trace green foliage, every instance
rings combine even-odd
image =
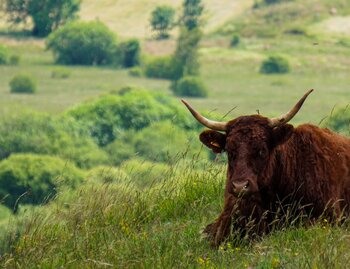
[[[288,61],[285,57],[279,56],[269,56],[268,58],[264,60],[262,64],[260,69],[260,73],[267,74],[281,74],[290,72],[290,66]]]
[[[204,83],[200,78],[201,77],[191,76],[185,76],[178,81],[174,87],[174,93],[178,96],[200,97],[207,97],[208,95],[208,91]]]
[[[9,218],[12,214],[11,210],[7,207],[1,204],[0,205],[0,224],[9,219]]]
[[[169,122],[156,122],[136,133],[134,140],[135,149],[138,154],[142,157],[153,161],[166,162],[170,163],[174,161],[175,157],[184,154],[189,147],[190,146],[186,132],[178,127],[173,125]]]
[[[30,17],[33,22],[34,26],[32,31],[33,35],[40,36],[46,36],[56,29],[60,26],[73,19],[80,8],[80,4],[81,0],[63,0],[59,1],[53,0],[6,0],[6,6],[5,8],[10,17],[10,20],[15,23],[25,22]]]
[[[144,73],[143,75],[143,71],[141,67],[137,66],[136,66],[134,67],[133,67],[128,70],[128,74],[133,77],[143,77]]]
[[[174,61],[173,66],[174,70],[173,80],[177,80],[184,76],[190,75],[193,76],[199,74],[199,67],[198,52],[199,44],[202,34],[200,30],[196,28],[189,30],[182,26],[180,33],[180,35],[177,41],[177,46],[174,57]]]
[[[209,245],[200,238],[200,231],[208,219],[212,219],[220,208],[223,191],[223,166],[218,169],[209,169],[204,173],[199,173],[190,166],[178,178],[173,172],[167,172],[168,166],[149,163],[136,162],[125,165],[132,171],[139,170],[139,175],[142,169],[145,174],[139,177],[141,185],[143,179],[147,180],[149,185],[153,186],[157,182],[161,182],[151,189],[136,189],[122,184],[107,184],[103,186],[81,187],[70,200],[61,201],[65,208],[52,204],[50,212],[36,213],[28,223],[21,236],[13,246],[14,253],[4,255],[0,263],[11,267],[15,263],[24,267],[30,267],[30,264],[35,264],[39,267],[66,267],[69,261],[69,266],[76,268],[86,267],[87,259],[95,259],[90,263],[92,267],[96,266],[95,260],[113,266],[126,266],[132,268],[146,268],[197,267],[197,259],[205,254],[211,254],[210,259],[223,258],[225,254],[211,249]],[[82,257],[76,253],[83,253],[83,249],[89,251]],[[232,255],[227,260],[227,266],[232,263]],[[156,176],[150,176],[154,170],[158,170]],[[30,249],[38,255],[30,255],[29,248]],[[72,255],[78,258],[72,260],[68,259]],[[50,236],[55,236],[54,242]],[[186,256],[190,249],[191,254]]]
[[[122,54],[122,65],[127,68],[137,66],[140,64],[140,54],[141,50],[140,43],[137,39],[131,39],[120,44],[120,50]]]
[[[233,47],[237,47],[240,43],[240,36],[238,34],[234,34],[231,39],[230,46]]]
[[[12,65],[17,65],[19,64],[21,59],[19,55],[11,55],[9,59],[9,64]]]
[[[126,183],[130,182],[130,178],[126,172],[119,168],[107,166],[98,166],[93,168],[89,171],[87,175],[87,179],[88,181],[99,182],[103,184],[120,183]]]
[[[159,183],[166,179],[170,172],[170,168],[168,165],[134,158],[126,161],[121,164],[120,168],[129,175],[131,180],[136,186],[140,188],[144,188],[154,186]]]
[[[69,69],[61,67],[62,68],[55,68],[51,73],[51,77],[55,79],[66,79],[70,77],[71,73],[71,71]]]
[[[41,204],[47,202],[56,194],[60,187],[76,187],[83,179],[83,173],[73,165],[59,158],[50,156],[26,154],[13,154],[7,159],[0,162],[0,196],[6,206],[15,211],[17,210],[19,204]]]
[[[152,30],[158,32],[157,34],[159,39],[165,39],[169,38],[169,30],[171,30],[175,25],[174,21],[175,19],[175,9],[170,6],[162,5],[164,6],[159,6],[157,7],[152,11],[151,18],[150,22],[152,27]]]
[[[101,22],[97,21],[93,21],[91,22],[76,22],[65,25],[54,32],[48,37],[47,44],[47,48],[52,50],[55,56],[57,63],[72,65],[104,65],[113,63],[115,61],[117,48],[115,35],[108,27]]]
[[[0,44],[0,65],[8,64],[9,62],[10,54],[8,48],[5,46]]]
[[[349,104],[348,106],[339,108],[335,111],[322,123],[323,127],[326,127],[331,129],[341,134],[350,136],[350,109]]]
[[[200,0],[184,0],[183,5],[183,14],[181,19],[181,23],[187,28],[185,29],[191,30],[199,27],[201,23],[200,18],[204,9],[203,5]]]
[[[172,79],[174,79],[178,77],[175,72],[177,71],[176,68],[176,64],[172,56],[162,56],[158,57],[154,57],[145,62],[145,75],[150,78]]]
[[[11,93],[35,93],[37,89],[36,83],[33,77],[29,75],[23,74],[18,74],[13,77],[9,83]]]
[[[48,115],[30,112],[22,112],[17,114],[7,115],[0,120],[0,159],[5,158],[11,154],[16,153],[31,153],[57,155],[65,159],[73,161],[80,167],[90,167],[107,162],[107,154],[98,148],[87,132],[75,121],[71,118],[66,117],[58,119]]]
[[[122,135],[122,137],[120,137],[109,144],[105,147],[105,151],[107,152],[109,156],[109,160],[112,165],[116,165],[117,166],[121,164],[124,161],[134,157],[137,155],[135,151],[134,147],[131,141],[127,141],[127,139],[125,139],[125,135]],[[131,135],[130,134],[129,131],[127,134]]]
[[[197,124],[180,104],[171,98],[163,94],[151,93],[141,89],[135,88],[124,88],[115,94],[105,95],[93,100],[80,105],[68,111],[67,114],[74,118],[89,130],[92,136],[100,146],[105,146],[121,136],[124,130],[132,129],[139,130],[148,126],[153,122],[164,120],[172,120],[173,123],[185,129],[190,129],[197,128]]]

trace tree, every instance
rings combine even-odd
[[[173,60],[175,68],[175,75],[172,84],[173,91],[176,87],[177,81],[184,76],[197,76],[199,72],[198,50],[199,44],[202,34],[200,27],[201,24],[200,17],[203,11],[203,5],[201,4],[201,0],[185,0],[183,4],[183,13],[182,17],[180,21],[181,28],[179,37],[177,41],[177,46]]]
[[[181,19],[184,26],[189,30],[191,30],[199,27],[201,22],[200,19],[201,16],[204,8],[202,4],[201,5],[201,0],[185,0],[183,4],[184,11]]]
[[[158,32],[158,38],[161,39],[165,39],[169,38],[169,34],[168,31],[172,29],[175,25],[174,21],[175,15],[175,9],[169,6],[158,6],[152,13],[150,22],[152,27],[152,30]]]
[[[32,19],[34,25],[32,31],[33,35],[38,36],[46,36],[61,25],[65,24],[68,21],[75,18],[76,13],[79,11],[80,7],[81,0],[62,0],[58,1],[54,0],[6,0],[5,11],[10,15],[9,20],[14,23],[26,22],[28,18]]]

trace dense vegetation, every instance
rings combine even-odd
[[[30,18],[33,22],[33,27],[32,31],[33,35],[38,36],[46,36],[63,24],[70,20],[74,19],[76,15],[80,8],[80,4],[81,0],[63,0],[59,1],[51,0],[27,0],[29,1],[21,0],[5,0],[5,6],[4,8],[9,15],[10,20],[14,23],[19,23],[26,22]]]
[[[180,95],[189,95],[195,89],[209,98],[189,98],[195,108],[211,110],[205,114],[211,118],[225,120],[244,114],[260,113],[267,116],[276,116],[285,111],[308,88],[316,88],[293,123],[308,122],[319,123],[349,136],[349,71],[350,62],[349,37],[345,34],[321,32],[319,24],[326,19],[349,14],[350,4],[345,0],[277,1],[255,1],[256,5],[209,34],[196,18],[202,14],[201,0],[190,0],[183,3],[198,6],[182,13],[182,27],[177,46],[170,41],[138,40],[114,34],[102,22],[84,23],[69,23],[51,34],[47,44],[64,29],[78,25],[80,28],[71,35],[74,45],[69,51],[80,59],[90,57],[89,64],[106,66],[58,66],[50,52],[44,51],[42,40],[33,40],[20,33],[1,33],[0,57],[5,60],[0,67],[0,199],[0,264],[4,267],[42,268],[79,267],[179,268],[341,268],[350,263],[348,221],[336,227],[321,219],[312,227],[301,226],[296,223],[280,222],[278,230],[263,238],[237,240],[234,236],[217,250],[211,248],[201,235],[202,228],[216,218],[222,207],[225,176],[225,155],[213,156],[198,142],[198,134],[202,129],[173,95],[178,89]],[[10,81],[14,75],[23,72],[31,74],[38,81],[38,90],[34,95],[10,94]],[[270,55],[284,55],[283,60],[275,59],[266,66],[276,68],[288,66],[288,72],[281,75],[277,72],[268,76],[258,72]],[[104,60],[97,60],[88,53],[102,55],[100,48],[113,48]],[[87,38],[97,28],[107,34],[105,38]],[[17,65],[11,65],[11,55],[21,58]],[[110,40],[112,46],[98,45],[91,43]],[[66,46],[66,34],[55,45]],[[85,50],[82,41],[92,47]],[[202,29],[193,30],[198,23]],[[219,116],[212,113],[217,107]],[[201,78],[197,78],[200,64]]]

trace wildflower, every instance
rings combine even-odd
[[[202,266],[205,267],[209,265],[210,263],[210,258],[205,256],[201,257],[200,257],[197,259],[197,263]]]
[[[280,264],[280,260],[277,258],[273,258],[271,265],[272,265],[272,268],[277,268]]]

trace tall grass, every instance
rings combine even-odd
[[[291,219],[279,221],[277,228],[267,236],[236,240],[232,238],[217,249],[213,249],[201,234],[204,226],[214,220],[221,210],[225,177],[225,168],[223,164],[207,164],[195,170],[194,163],[179,163],[171,167],[162,181],[149,188],[137,188],[128,181],[108,184],[103,184],[90,181],[74,193],[58,195],[53,203],[27,216],[25,224],[21,226],[19,237],[12,237],[12,244],[2,256],[0,261],[2,266],[9,268],[109,268],[285,268],[343,268],[350,260],[348,248],[350,237],[347,223],[337,226],[330,225],[327,220],[321,220],[312,226],[291,225]],[[7,241],[2,241],[2,245],[6,245]]]

